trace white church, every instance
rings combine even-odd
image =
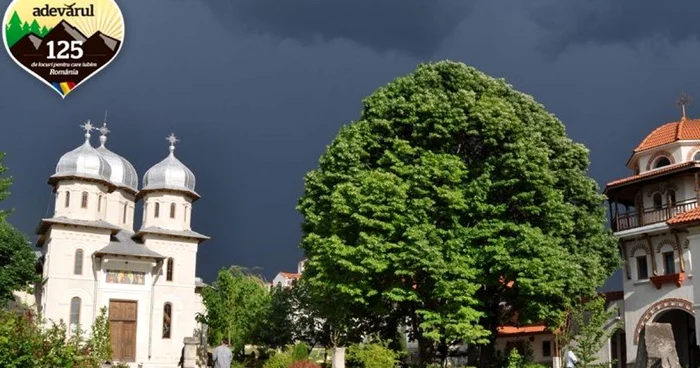
[[[37,229],[42,281],[36,289],[36,306],[43,319],[66,322],[70,331],[88,330],[101,308],[106,307],[111,325],[111,338],[114,361],[130,363],[133,367],[176,367],[180,359],[184,338],[194,336],[199,326],[195,319],[196,314],[204,310],[199,290],[202,281],[195,276],[198,245],[209,238],[191,229],[192,205],[200,197],[195,190],[195,175],[174,155],[176,139],[172,134],[168,139],[170,143],[168,156],[145,172],[140,190],[136,170],[127,160],[106,148],[108,129],[101,127],[100,145],[96,148],[90,142],[93,125],[89,121],[83,125],[85,132],[85,143],[61,157],[49,182],[56,194],[53,217],[43,219]],[[133,229],[137,201],[143,202],[142,224],[139,229]]]

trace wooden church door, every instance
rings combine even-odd
[[[137,301],[122,301],[110,300],[109,307],[110,335],[111,343],[113,351],[113,360],[123,362],[135,362],[136,356],[137,306]]]

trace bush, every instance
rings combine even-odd
[[[400,354],[388,348],[388,342],[377,340],[373,342],[365,344],[365,343],[351,345],[348,350],[348,366],[356,368],[390,368],[399,366],[401,357]]]
[[[288,368],[294,361],[291,355],[287,352],[278,352],[278,353],[271,355],[269,359],[268,359],[263,366],[263,368]]]
[[[19,313],[10,311],[0,311],[0,367],[13,368],[27,367],[46,368],[63,367],[86,368],[99,368],[101,364],[111,358],[111,346],[109,342],[109,323],[106,317],[106,308],[103,309],[93,325],[91,337],[87,339],[82,331],[78,331],[68,338],[66,325],[60,320],[58,324],[52,323],[48,329],[41,329],[35,316],[30,312]]]
[[[301,342],[287,348],[287,350],[291,356],[294,361],[302,360],[306,360],[309,358],[310,350],[311,350],[307,344],[303,342]]]
[[[305,360],[300,360],[296,361],[289,366],[289,368],[320,368],[322,367],[318,364],[308,359],[303,359]]]

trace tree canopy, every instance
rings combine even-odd
[[[259,334],[258,329],[265,317],[270,304],[270,292],[261,278],[251,274],[244,268],[233,266],[227,269],[223,269],[218,272],[216,281],[202,290],[203,302],[206,307],[206,314],[199,317],[208,327],[209,344],[217,346],[223,337],[229,339],[231,345],[238,353],[242,353],[245,344],[254,343]]]
[[[305,175],[305,190],[298,207],[303,217],[301,246],[309,260],[304,275],[312,287],[334,296],[335,302],[350,305],[351,318],[375,319],[368,329],[394,330],[405,320],[413,337],[418,340],[422,358],[431,357],[455,342],[492,344],[499,324],[511,322],[544,322],[557,327],[567,309],[579,295],[591,295],[620,264],[615,238],[606,228],[602,196],[595,181],[587,175],[589,161],[587,148],[567,138],[563,124],[534,99],[473,68],[460,63],[446,61],[420,65],[414,73],[394,80],[365,99],[360,119],[342,128],[320,160],[318,168]]]
[[[13,300],[13,292],[21,290],[31,285],[37,278],[35,265],[36,259],[34,254],[29,246],[29,241],[23,234],[11,226],[7,221],[7,217],[10,211],[0,209],[0,307],[5,306],[9,301]],[[0,151],[0,203],[10,195],[9,188],[12,182],[12,178],[3,175],[7,170],[2,164],[4,154]]]

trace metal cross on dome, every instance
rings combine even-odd
[[[90,132],[96,128],[91,124],[91,120],[88,119],[83,125],[79,125],[85,130],[86,134],[90,135],[89,134]]]
[[[686,106],[690,104],[692,101],[692,97],[684,93],[682,93],[677,101],[677,104],[681,107],[682,111],[682,118],[686,119]]]
[[[106,135],[111,132],[110,131],[107,127],[107,126],[106,122],[103,122],[103,126],[98,129],[101,134],[104,135]]]
[[[179,142],[179,141],[173,133],[171,133],[170,136],[169,136],[165,139],[168,140],[172,148],[173,147],[174,147],[177,142]]]

